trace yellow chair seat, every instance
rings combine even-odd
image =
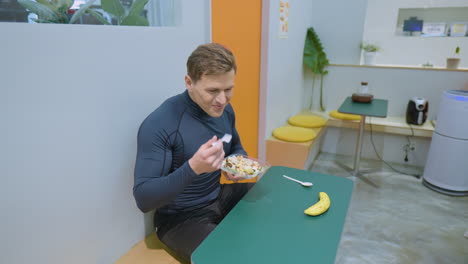
[[[348,120],[361,120],[361,116],[359,115],[347,114],[338,112],[337,110],[334,110],[329,113],[330,116],[337,119]]]
[[[273,136],[278,139],[285,141],[292,142],[305,142],[313,140],[316,137],[316,133],[311,129],[301,127],[289,126],[285,126],[277,128],[273,131]]]
[[[288,123],[291,125],[300,127],[309,128],[317,128],[322,127],[326,124],[326,120],[323,118],[319,116],[313,115],[307,115],[301,114],[303,115],[299,115],[293,116],[288,119]]]

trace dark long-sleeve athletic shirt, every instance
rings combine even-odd
[[[223,144],[226,156],[235,153],[246,154],[241,144],[239,136],[235,128],[235,117],[233,109],[230,104],[226,107],[222,116],[215,118],[210,116],[199,107],[189,96],[188,91],[181,93],[167,100],[144,120],[139,129],[137,147],[137,155],[134,176],[134,183],[133,192],[137,205],[141,211],[146,212],[157,208],[160,213],[175,213],[194,209],[208,204],[217,197],[220,190],[219,180],[220,176],[220,170],[196,175],[189,165],[188,161],[200,147],[215,135],[220,139],[226,132],[233,136],[231,142]]]

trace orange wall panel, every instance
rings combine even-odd
[[[240,0],[234,1],[216,0],[212,0],[212,41],[222,44],[229,48],[234,54],[236,58],[238,69],[235,81],[234,95],[231,103],[235,110],[236,114],[236,125],[244,147],[249,155],[253,157],[258,157],[258,136],[259,104],[260,74],[261,16],[261,0]]]

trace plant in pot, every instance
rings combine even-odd
[[[376,44],[364,43],[364,42],[360,44],[360,48],[363,50],[364,62],[365,65],[375,65],[376,63],[376,53],[382,49],[377,45]]]
[[[446,67],[448,69],[457,69],[459,65],[460,61],[460,48],[458,45],[455,50],[455,55],[456,56],[447,58]]]
[[[142,15],[145,6],[149,0],[135,0],[129,8],[125,8],[123,4],[118,0],[101,0],[102,9],[106,12],[111,15],[112,19],[117,25],[138,26],[149,26],[149,22],[147,18]],[[89,13],[95,17],[104,24],[110,24],[100,13],[90,10]]]
[[[142,16],[143,11],[145,6],[149,0],[134,0],[129,8],[125,8],[119,0],[101,0],[102,10],[96,9],[93,5],[96,0],[90,0],[81,6],[77,11],[70,10],[75,0],[38,0],[34,1],[30,0],[17,0],[26,10],[38,16],[32,20],[38,23],[50,23],[71,24],[75,23],[86,13],[90,14],[103,24],[110,25],[111,21],[105,18],[108,13],[114,22],[118,25],[143,26],[148,26],[149,23],[146,17]]]
[[[307,31],[304,48],[303,59],[303,63],[311,70],[314,75],[312,86],[312,92],[314,88],[316,76],[320,76],[320,107],[321,111],[325,111],[323,103],[323,76],[329,72],[325,70],[325,67],[329,65],[329,62],[320,40],[314,29],[311,26]],[[312,109],[313,101],[311,96],[311,99],[309,109]]]

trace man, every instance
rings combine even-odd
[[[144,120],[138,132],[138,146],[133,193],[139,208],[145,213],[156,208],[155,225],[159,239],[186,261],[190,261],[190,256],[195,249],[244,195],[250,186],[240,183],[220,185],[220,166],[224,157],[235,153],[246,154],[235,127],[235,117],[233,109],[229,103],[233,94],[235,76],[237,68],[234,56],[229,50],[218,44],[213,43],[198,46],[187,59],[187,74],[185,78],[186,91],[167,100]],[[219,139],[226,133],[232,135],[232,140],[228,143],[224,143]],[[230,174],[223,174],[230,180],[237,181],[243,178]]]

